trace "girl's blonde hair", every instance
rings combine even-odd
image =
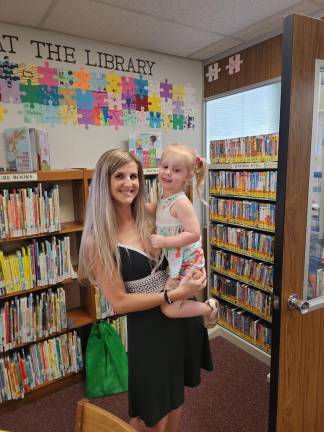
[[[207,174],[207,165],[206,161],[202,157],[198,155],[195,149],[193,149],[186,145],[181,143],[173,143],[166,146],[162,153],[161,162],[163,161],[163,157],[167,154],[172,152],[180,155],[182,159],[185,163],[188,169],[190,176],[195,177],[195,189],[197,194],[199,198],[202,203],[207,204],[204,199],[203,195],[205,178]]]
[[[136,228],[140,239],[144,244],[151,230],[152,224],[152,220],[145,206],[144,193],[144,177],[142,165],[138,159],[132,154],[126,151],[116,149],[112,149],[103,153],[97,162],[91,184],[79,254],[78,278],[82,281],[88,280],[91,284],[96,284],[95,265],[99,262],[106,273],[111,274],[116,271],[120,272],[120,256],[118,246],[118,224],[117,215],[110,188],[112,174],[125,165],[131,162],[135,162],[138,169],[139,188],[138,193],[131,206]]]

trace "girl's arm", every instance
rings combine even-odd
[[[122,314],[150,309],[161,305],[165,303],[164,292],[145,294],[130,294],[126,292],[124,284],[120,276],[115,273],[112,275],[108,275],[103,269],[99,262],[95,267],[96,279],[98,286],[100,286],[116,314]],[[177,288],[169,292],[168,296],[172,301],[181,300],[192,297],[198,293],[198,291],[204,288],[206,284],[206,275],[205,271],[197,273],[196,269],[184,277]],[[199,279],[193,279],[198,275],[199,275]]]
[[[199,240],[200,238],[200,229],[199,222],[197,217],[193,206],[189,199],[178,199],[171,208],[171,214],[179,220],[183,227],[184,231],[178,235],[166,237],[158,235],[151,235],[150,237],[153,247],[158,248],[162,248],[181,247],[189,245]]]

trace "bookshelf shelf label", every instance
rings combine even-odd
[[[25,182],[36,181],[38,180],[38,176],[37,172],[32,172],[30,173],[13,173],[7,174],[9,173],[4,174],[0,174],[0,183],[13,182]]]

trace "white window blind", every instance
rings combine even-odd
[[[229,95],[206,102],[206,135],[207,139],[206,148],[206,154],[209,159],[209,141],[211,140],[231,138],[272,133],[279,131],[280,106],[280,102],[281,82],[274,83],[242,92]]]

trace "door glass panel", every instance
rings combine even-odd
[[[324,183],[323,179],[324,175],[324,78],[324,65],[323,61],[316,61],[316,68],[315,87],[312,146],[311,153],[310,177],[309,190],[308,214],[306,244],[304,298],[309,299],[324,296]]]

